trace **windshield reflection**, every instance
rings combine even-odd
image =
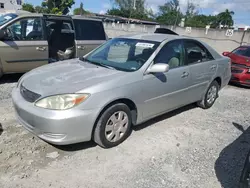
[[[1,26],[10,21],[17,17],[19,15],[17,15],[13,13],[7,13],[9,14],[5,14],[1,16],[0,17],[0,26]]]

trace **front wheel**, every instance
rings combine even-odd
[[[219,86],[218,82],[214,80],[210,85],[207,91],[203,100],[198,102],[197,101],[197,105],[204,109],[208,109],[208,108],[212,107],[218,97],[219,87]]]
[[[124,104],[120,103],[119,103],[110,107],[104,111],[97,122],[96,127],[94,133],[94,141],[99,145],[104,148],[110,148],[118,145],[124,141],[129,135],[131,129],[132,119],[131,112],[128,106]]]

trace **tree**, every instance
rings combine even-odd
[[[210,25],[210,28],[214,28],[216,27],[217,17],[215,16],[208,15],[210,16],[204,15],[195,15],[190,18],[188,19],[187,20],[185,24],[187,27],[195,27],[204,28],[208,25]]]
[[[160,15],[155,19],[162,24],[167,25],[178,25],[181,21],[181,17],[182,19],[183,15],[180,10],[179,5],[179,0],[171,0],[164,4],[165,5],[159,6]]]
[[[164,5],[160,6],[159,5],[159,9],[161,13],[162,14],[167,13],[173,11],[177,11],[177,10],[179,7],[179,0],[173,0],[166,2]]]
[[[111,0],[111,1],[116,7],[117,8],[113,8],[107,11],[107,14],[113,15],[120,16],[128,18],[142,19],[147,20],[152,20],[151,16],[153,15],[151,10],[148,10],[146,9],[145,0]]]
[[[22,6],[22,10],[27,11],[33,13],[35,12],[35,9],[33,5],[28,3],[24,3]]]
[[[73,15],[78,15],[91,14],[91,12],[84,10],[83,5],[83,3],[81,3],[79,8],[74,9],[73,13],[75,14]]]
[[[192,16],[198,15],[198,11],[196,10],[196,6],[191,2],[188,0],[187,3],[186,18],[187,18],[194,17]]]
[[[36,6],[35,8],[35,12],[38,13],[49,13],[49,10],[46,8],[42,6]]]
[[[65,14],[69,13],[69,10],[75,2],[74,0],[47,0],[42,3],[42,7],[47,8],[49,13],[56,14]]]
[[[234,14],[234,12],[232,11],[228,11],[230,10],[226,9],[225,12],[222,12],[217,15],[217,23],[219,26],[219,28],[221,24],[222,25],[227,28],[231,27],[232,25],[233,27],[234,22],[232,17]]]

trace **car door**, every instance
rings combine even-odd
[[[164,73],[147,74],[143,76],[142,93],[143,99],[144,101],[143,114],[144,120],[149,118],[180,107],[189,103],[189,97],[188,89],[190,85],[190,78],[189,67],[185,63],[183,43],[182,40],[175,40],[165,44],[160,51],[152,63],[165,63],[169,64],[170,69],[168,72]]]
[[[75,18],[73,19],[76,35],[77,57],[79,57],[83,56],[91,51],[97,47],[102,44],[107,40],[103,25],[101,21],[84,19],[80,18]]]
[[[195,40],[184,40],[184,45],[186,57],[186,61],[189,66],[190,72],[191,81],[190,94],[190,101],[195,103],[198,99],[199,101],[203,95],[206,91],[208,87],[208,85],[211,81],[215,74],[216,74],[217,64],[210,52],[199,42]]]
[[[3,30],[6,32],[6,36],[0,43],[0,53],[1,61],[4,73],[19,72],[25,72],[37,67],[44,65],[48,63],[48,42],[45,40],[43,28],[43,23],[41,17],[23,17],[9,23]]]

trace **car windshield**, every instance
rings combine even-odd
[[[144,40],[129,39],[121,38],[116,38],[110,40],[100,47],[95,50],[85,58],[85,60],[91,63],[99,65],[105,67],[118,70],[130,72],[136,71],[141,68],[153,53],[159,45],[161,43],[157,42]]]
[[[248,47],[240,47],[238,48],[231,53],[233,53],[237,55],[248,57],[250,57],[250,48]]]
[[[17,17],[17,15],[12,13],[8,13],[10,14],[5,14],[1,16],[0,17],[0,26],[1,26],[8,22]]]

